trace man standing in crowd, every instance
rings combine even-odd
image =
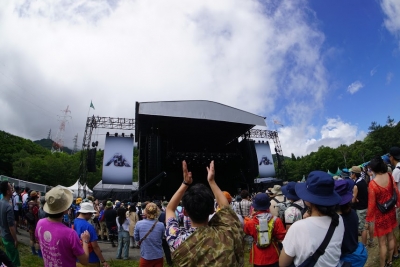
[[[80,204],[80,209],[78,213],[78,217],[74,221],[74,228],[78,235],[79,236],[86,231],[88,231],[90,235],[89,246],[89,264],[85,265],[78,262],[76,266],[79,267],[89,266],[90,267],[99,267],[101,262],[103,267],[110,267],[106,261],[103,256],[100,248],[97,242],[97,234],[95,229],[92,224],[87,221],[91,219],[92,215],[96,213],[96,211],[93,206],[92,202],[85,202]]]
[[[250,200],[250,196],[248,191],[246,190],[242,190],[240,195],[242,200],[237,202],[234,208],[235,212],[243,217],[249,217],[250,215],[250,208],[252,204],[252,203]]]
[[[89,257],[89,248],[90,236],[86,230],[80,237],[84,244],[81,244],[78,236],[74,230],[64,225],[62,222],[63,215],[67,213],[69,208],[72,204],[73,198],[71,191],[59,187],[55,187],[45,194],[46,202],[43,209],[48,215],[48,217],[40,220],[37,224],[35,235],[40,244],[45,267],[60,266],[76,266],[76,260],[83,264],[87,264]]]
[[[202,184],[191,185],[193,181],[192,177],[192,173],[187,170],[187,165],[185,161],[182,162],[183,172],[183,182],[170,201],[166,209],[166,217],[167,221],[165,234],[172,253],[173,262],[178,266],[187,266],[191,267],[204,266],[230,266],[232,267],[244,265],[244,242],[243,244],[244,233],[238,217],[230,207],[228,201],[214,180],[215,175],[214,164],[213,160],[207,168],[208,173],[207,179],[212,191]],[[179,228],[179,224],[175,217],[175,211],[181,199],[185,214],[188,215],[192,223],[192,227],[188,230],[183,228]],[[221,209],[208,221],[209,215],[214,212],[214,196]],[[249,197],[244,194],[244,198]]]
[[[0,182],[0,190],[3,196],[0,202],[0,226],[2,241],[5,248],[6,254],[15,266],[20,266],[20,262],[19,253],[17,249],[18,242],[16,232],[16,228],[14,214],[13,209],[9,202],[12,195],[12,188],[11,184],[7,181]]]
[[[29,194],[30,188],[28,187],[26,187],[22,193],[21,195],[22,199],[22,203],[25,203],[27,200],[29,196]]]
[[[16,224],[16,230],[17,234],[21,234],[18,231],[20,215],[20,207],[22,203],[19,195],[20,188],[19,186],[15,186],[14,189],[14,191],[12,195],[12,202],[14,213],[15,220]]]
[[[366,182],[361,176],[361,168],[358,166],[353,166],[350,170],[350,177],[355,183],[353,190],[353,200],[352,198],[353,207],[356,211],[357,215],[359,219],[359,223],[358,230],[361,235],[361,240],[364,245],[367,246],[367,229],[365,228],[367,208],[368,208],[368,187]]]

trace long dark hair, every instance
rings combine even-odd
[[[120,225],[121,226],[122,226],[126,219],[126,209],[124,208],[119,208],[117,212],[118,217],[118,221]]]
[[[387,172],[387,166],[384,162],[382,158],[379,156],[375,156],[369,163],[369,165],[371,169],[374,173],[381,173],[383,174]]]

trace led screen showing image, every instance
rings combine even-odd
[[[256,150],[259,169],[259,178],[275,177],[275,171],[274,164],[269,144],[268,142],[264,143],[255,143],[255,148]]]
[[[103,165],[102,182],[104,184],[119,184],[132,185],[133,169],[133,159],[134,139],[129,137],[117,137],[107,136],[105,144]]]

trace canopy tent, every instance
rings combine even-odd
[[[128,201],[132,201],[132,194],[137,191],[139,186],[137,182],[132,182],[132,185],[110,184],[103,184],[101,180],[100,182],[93,187],[93,196],[97,199],[101,200],[110,199],[116,200],[117,199],[121,201],[127,200]]]
[[[88,186],[84,186],[79,183],[79,180],[77,180],[74,185],[73,185],[69,187],[64,187],[70,190],[73,194],[74,198],[80,197],[84,197],[85,195],[84,191],[86,191],[86,196],[94,194],[93,193],[93,192]],[[80,193],[79,191],[80,188]],[[63,187],[62,185],[61,187]]]

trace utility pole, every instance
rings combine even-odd
[[[60,126],[58,130],[57,134],[53,143],[51,151],[52,153],[57,152],[62,152],[62,147],[63,149],[64,143],[63,137],[65,130],[65,126],[68,121],[68,120],[72,117],[67,114],[72,112],[69,110],[69,106],[66,106],[68,107],[64,110],[60,110],[63,112],[63,115],[59,116]]]

